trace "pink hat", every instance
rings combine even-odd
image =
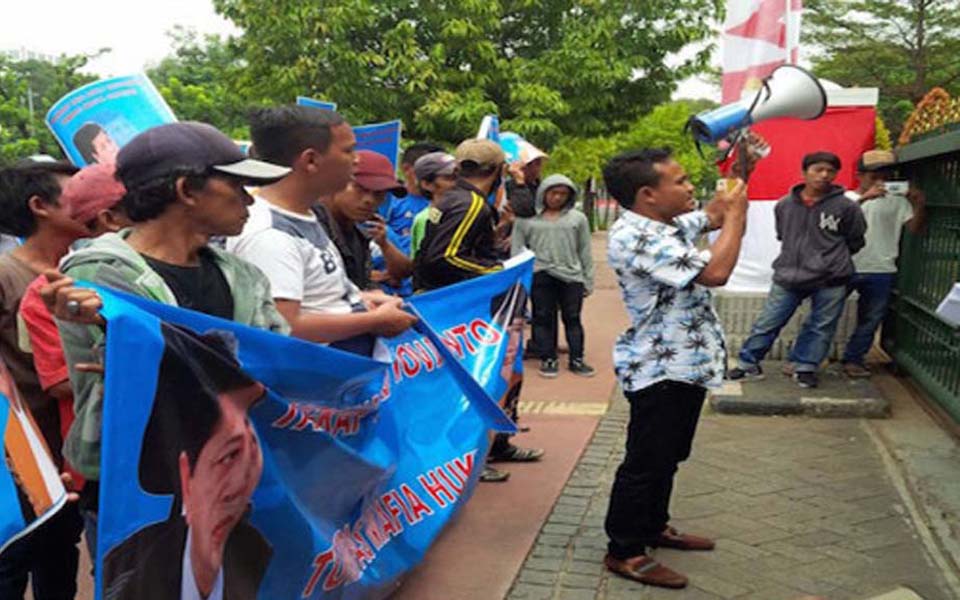
[[[126,193],[124,186],[115,177],[115,164],[93,164],[82,169],[72,176],[64,186],[60,198],[68,210],[71,218],[82,223],[87,223],[96,217],[101,211],[113,208]]]

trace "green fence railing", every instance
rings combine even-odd
[[[921,236],[905,232],[902,244],[896,293],[885,337],[885,347],[894,358],[956,422],[960,423],[960,329],[941,319],[935,312],[938,305],[956,282],[960,281],[960,130],[901,147],[897,152],[903,174],[925,192],[927,200],[927,229]]]

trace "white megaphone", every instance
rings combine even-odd
[[[827,105],[827,95],[817,78],[804,69],[793,65],[780,65],[763,81],[761,88],[751,97],[701,113],[691,118],[688,124],[697,142],[716,143],[732,133],[756,123],[776,117],[789,117],[806,120],[816,119],[825,112]]]

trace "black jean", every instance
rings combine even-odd
[[[620,560],[645,553],[667,526],[670,518],[669,505],[675,473],[679,463],[688,458],[706,391],[703,387],[675,381],[663,381],[634,392],[627,392],[626,396],[630,404],[630,418],[628,426],[625,457],[616,474],[605,524],[609,553]]]
[[[26,590],[29,574],[34,600],[71,600],[76,596],[79,553],[78,545],[83,525],[77,503],[71,502],[33,532],[11,545],[0,558],[0,598],[13,600],[22,599]]]
[[[584,333],[580,318],[585,288],[582,283],[566,282],[543,272],[534,273],[531,297],[533,310],[532,345],[542,359],[556,359],[558,335],[557,314],[559,312],[564,325],[571,360],[583,358],[584,348]]]

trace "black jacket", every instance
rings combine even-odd
[[[326,231],[329,237],[339,252],[343,261],[345,271],[349,279],[361,290],[372,288],[370,277],[371,261],[370,240],[363,235],[356,225],[352,224],[347,230],[343,230],[326,207],[319,203],[313,209],[319,221]]]
[[[866,221],[859,205],[844,196],[844,188],[835,186],[813,206],[808,207],[803,204],[800,194],[803,184],[794,187],[790,194],[779,200],[775,208],[777,238],[782,242],[780,254],[773,263],[775,283],[787,289],[805,289],[846,284],[855,272],[851,257],[865,245]]]
[[[183,517],[179,515],[140,530],[109,551],[104,559],[103,572],[103,600],[168,600],[180,597],[183,559],[187,536],[187,526]],[[256,600],[260,584],[272,554],[272,549],[261,533],[244,518],[232,530],[224,548],[222,568],[224,576],[223,600]]]
[[[414,279],[414,290],[428,290],[442,287],[493,272],[502,268],[495,245],[496,212],[479,190],[461,179],[455,187],[446,193],[430,210],[423,240],[415,260]]]

